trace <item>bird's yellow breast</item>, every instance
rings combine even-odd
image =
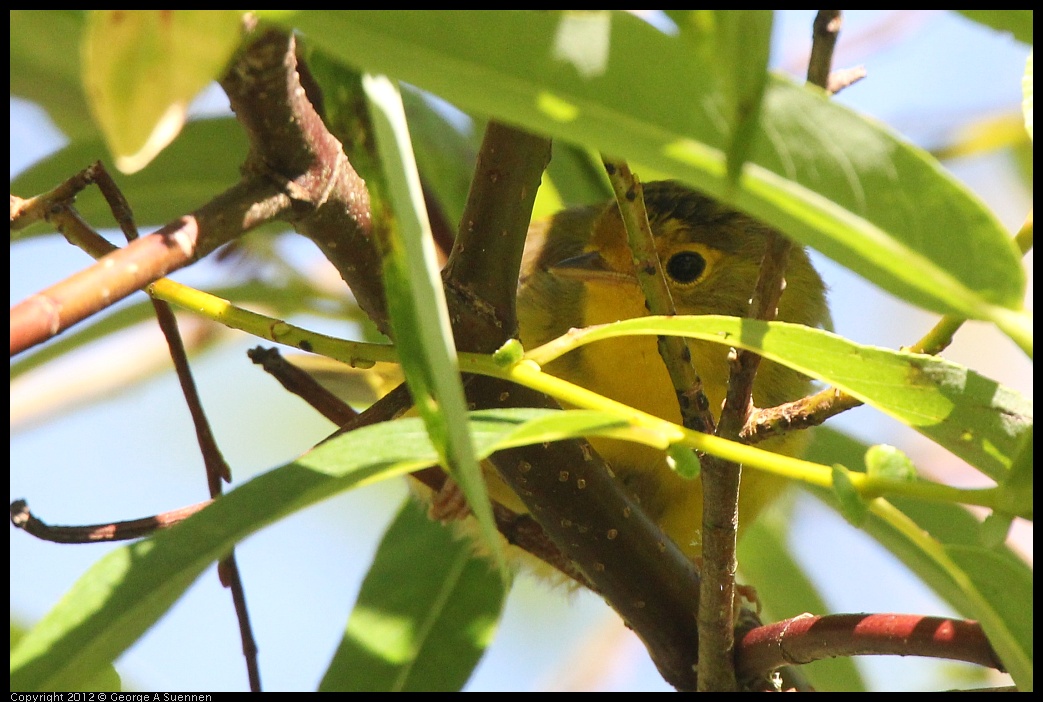
[[[518,299],[520,337],[527,349],[547,341],[570,329],[647,315],[645,301],[632,270],[623,227],[614,203],[603,206],[569,209],[531,227]],[[646,206],[675,305],[679,314],[745,314],[764,252],[765,228],[671,181],[645,185]],[[618,338],[587,345],[546,366],[546,371],[618,401],[673,422],[681,422],[676,395],[658,351],[654,336]],[[685,480],[669,468],[665,452],[629,442],[594,438],[590,442],[658,524],[693,559],[701,554],[702,493],[700,480]],[[791,257],[788,288],[780,304],[779,319],[817,326],[829,326],[823,285],[801,249]],[[718,412],[725,395],[728,373],[727,346],[693,340],[689,345],[712,411]],[[777,364],[764,363],[754,388],[754,403],[763,407],[799,398],[810,389],[810,380]],[[752,471],[744,477],[740,501],[742,520],[747,522],[784,487],[783,480]],[[790,435],[765,444],[768,449],[791,454],[801,451],[805,440],[800,435]]]

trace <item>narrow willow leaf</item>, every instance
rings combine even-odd
[[[441,460],[464,493],[478,522],[481,537],[506,574],[506,565],[481,469],[475,459],[466,427],[466,403],[460,381],[455,346],[420,183],[398,87],[385,77],[365,75],[362,79],[362,87],[369,101],[374,133],[395,212],[395,222],[387,228],[382,248],[387,304],[395,342],[414,404],[424,420]]]
[[[995,616],[981,617],[980,620],[990,642],[1002,659],[1019,690],[1029,691],[1033,689],[1034,668],[1033,661],[1034,622],[1033,611],[1033,579],[1030,573],[987,548],[959,545],[946,546],[946,553],[962,570],[982,597],[995,611]]]
[[[249,535],[287,515],[346,490],[404,474],[438,462],[438,456],[420,419],[413,417],[367,427],[330,439],[295,461],[244,483],[180,524],[143,541],[123,546],[102,558],[78,580],[52,610],[25,635],[11,655],[11,688],[15,690],[46,690],[69,689],[114,660],[157,621],[203,571]],[[475,413],[469,427],[480,460],[498,449],[561,438],[558,416],[580,435],[619,425],[619,420],[598,412],[565,413],[545,410],[503,410]]]
[[[412,498],[406,502],[386,532],[362,587],[341,641],[320,686],[319,691],[458,691],[470,676],[494,636],[506,593],[502,579],[495,573],[489,560],[476,556],[470,540],[455,537],[451,529],[428,518],[423,507]]]
[[[676,334],[748,349],[836,387],[896,418],[949,450],[995,480],[1003,480],[1033,423],[1032,403],[1018,393],[959,364],[938,357],[890,350],[856,343],[832,333],[789,323],[759,321],[710,315],[695,317],[644,317],[591,328],[572,338],[583,343],[624,334]]]
[[[725,165],[735,127],[722,111],[726,100],[713,76],[722,69],[681,37],[667,35],[624,13],[578,19],[571,13],[498,12],[481,14],[409,12],[375,13],[342,11],[274,14],[271,19],[300,28],[315,42],[348,64],[396,76],[439,95],[466,110],[523,126],[530,130],[644,163],[738,207],[812,246],[893,293],[929,309],[996,321],[1025,342],[1024,320],[1006,315],[999,309],[1021,310],[1026,280],[1010,237],[982,203],[926,153],[898,138],[888,130],[811,91],[774,76],[768,79],[758,131],[738,189],[729,188]],[[655,57],[654,61],[633,61],[633,56]]]
[[[171,142],[181,129],[189,103],[207,84],[219,77],[240,41],[243,13],[230,10],[96,10],[89,15],[84,37],[83,56],[84,85],[92,111],[120,170],[128,174],[140,170]]]
[[[122,691],[122,680],[113,665],[103,665],[97,673],[87,675],[84,679],[70,683],[67,691],[92,692],[103,692]],[[24,636],[25,630],[12,619],[10,627],[10,641],[12,652]]]

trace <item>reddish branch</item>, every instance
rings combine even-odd
[[[379,323],[385,318],[378,252],[369,238],[370,225],[368,192],[346,158],[339,144],[326,130],[306,96],[297,76],[293,39],[282,33],[268,32],[252,43],[222,82],[234,110],[247,131],[251,146],[241,181],[194,212],[173,221],[156,232],[105,255],[98,263],[19,303],[11,309],[11,356],[46,340],[160,278],[191,263],[259,225],[275,220],[287,221],[316,242],[352,288],[361,307]],[[12,219],[25,215],[27,201],[12,199]],[[62,192],[54,192],[48,205],[63,206]]]
[[[1004,667],[977,622],[938,617],[900,614],[842,614],[821,616],[804,615],[752,630],[742,639],[736,662],[737,674],[743,679],[760,678],[782,665],[799,665],[826,658],[860,655],[912,655],[968,662],[1003,671]]]

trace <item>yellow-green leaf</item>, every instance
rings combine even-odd
[[[206,85],[219,76],[240,41],[241,13],[235,11],[137,10],[100,10],[90,13],[82,45],[83,81],[91,109],[119,169],[126,173],[136,172],[149,163],[180,132],[190,102]]]

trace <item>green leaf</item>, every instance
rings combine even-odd
[[[960,10],[959,13],[972,20],[996,30],[1010,32],[1019,41],[1031,45],[1033,41],[1033,10]]]
[[[704,316],[643,317],[590,328],[572,336],[572,342],[585,343],[626,334],[660,335],[675,334],[747,349],[832,385],[903,422],[998,481],[1004,478],[1021,447],[1023,438],[1032,426],[1032,403],[1018,393],[963,366],[938,357],[891,350],[855,343],[833,333],[793,324],[708,315]]]
[[[717,89],[724,97],[724,121],[734,127],[727,149],[727,170],[730,186],[737,184],[743,165],[749,157],[754,141],[758,138],[762,104],[768,80],[768,63],[770,56],[773,12],[762,10],[721,10],[717,11],[675,11],[669,14],[678,25],[682,37],[689,41],[694,50],[703,52],[701,59],[704,63],[715,63],[723,68],[714,76],[719,81]]]
[[[457,691],[464,685],[494,636],[506,593],[502,579],[492,570],[490,561],[474,555],[471,541],[455,537],[450,528],[430,520],[417,500],[408,499],[387,531],[359,593],[344,636],[318,690],[323,691]]]
[[[403,107],[397,86],[384,76],[367,76],[362,77],[362,86],[368,98],[376,143],[396,217],[386,229],[382,249],[385,286],[389,317],[399,356],[414,405],[423,419],[440,456],[440,461],[462,490],[478,522],[482,540],[507,575],[502,549],[481,469],[477,462],[465,427],[466,407],[449,317]]]
[[[1026,612],[1031,613],[1033,605],[1031,568],[1015,553],[1003,545],[988,549],[981,547],[979,521],[960,505],[893,498],[890,511],[871,511],[863,529],[903,562],[926,584],[965,616],[979,621],[1020,687],[1027,677],[1031,687],[1031,638],[1025,640]],[[818,462],[845,462],[855,464],[852,458],[865,454],[864,445],[827,428],[818,428],[806,458]],[[837,509],[832,492],[810,487],[810,492]]]
[[[345,490],[404,474],[436,463],[439,459],[420,418],[408,418],[367,427],[333,438],[293,462],[244,483],[183,522],[148,539],[123,546],[102,558],[74,584],[57,605],[26,635],[11,655],[11,688],[15,690],[45,690],[70,689],[100,667],[113,661],[154,624],[208,566],[225,555],[236,543],[277,520]],[[503,448],[559,439],[562,419],[579,435],[596,433],[597,429],[618,426],[619,421],[602,413],[535,410],[503,410],[495,412],[475,412],[469,426],[479,459]]]
[[[462,108],[656,168],[735,205],[840,262],[893,293],[929,309],[996,321],[1025,342],[1025,321],[1005,315],[1001,308],[1022,309],[1025,281],[1019,258],[1005,230],[980,201],[923,151],[817,93],[774,76],[768,79],[759,126],[739,189],[732,194],[726,175],[727,156],[736,127],[720,115],[726,100],[713,77],[722,69],[680,37],[667,35],[626,14],[594,14],[577,19],[573,13],[362,12],[276,14],[271,19],[301,28],[314,42],[351,65],[396,76],[431,91]],[[656,57],[634,62],[633,56]]]
[[[208,83],[218,78],[240,42],[243,13],[235,11],[194,10],[95,10],[88,16],[83,49],[83,81],[93,113],[119,169],[127,174],[140,170],[171,142],[181,129],[189,103]]]
[[[248,144],[242,129],[233,118],[192,120],[186,125],[180,136],[147,167],[132,175],[113,175],[133,210],[136,224],[142,229],[159,226],[198,208],[240,180],[239,169],[248,151]],[[72,143],[32,166],[11,181],[11,192],[26,197],[49,191],[97,159],[106,149],[100,137]],[[97,228],[114,227],[113,215],[97,188],[90,187],[77,197],[76,208],[85,219]],[[20,238],[55,231],[44,223],[11,234]]]
[[[110,664],[101,666],[100,670],[93,674],[89,674],[81,681],[70,683],[67,691],[94,692],[101,692],[122,691],[122,681],[114,666]],[[25,630],[12,619],[10,626],[10,641],[12,652],[25,634]]]
[[[1031,519],[1033,500],[1034,478],[1034,427],[1030,427],[1022,439],[1022,445],[1017,453],[1009,474],[1002,486],[1010,493],[1011,508],[1006,513],[1013,515],[1027,515]]]
[[[990,642],[1002,659],[1019,690],[1029,692],[1033,690],[1034,665],[1033,660],[1034,619],[1033,614],[1033,579],[1031,573],[992,551],[981,547],[950,545],[944,551],[970,580],[977,591],[995,612],[995,616],[981,617],[981,623]]]
[[[79,44],[85,21],[84,11],[28,10],[13,10],[9,12],[10,26],[10,93],[32,101],[42,107],[54,123],[72,140],[96,137],[98,133],[90,113],[82,87]]]

